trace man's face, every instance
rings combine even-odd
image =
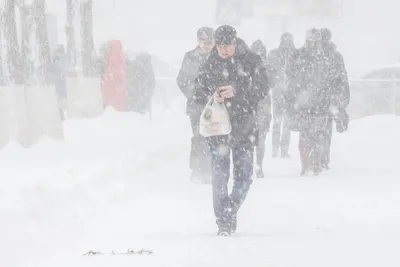
[[[199,46],[202,52],[206,53],[210,53],[212,50],[214,46],[214,40],[199,40]]]
[[[236,45],[217,45],[217,49],[218,53],[221,58],[226,59],[231,58],[235,53],[236,49]]]

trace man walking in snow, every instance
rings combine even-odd
[[[185,54],[182,65],[177,78],[177,82],[178,86],[186,98],[187,99],[186,112],[190,119],[192,131],[190,159],[190,167],[192,171],[191,178],[192,182],[209,183],[211,178],[211,159],[208,147],[205,138],[199,134],[199,127],[200,117],[203,107],[194,101],[194,90],[195,78],[197,77],[199,68],[208,58],[211,51],[214,46],[214,30],[209,27],[203,27],[198,30],[197,35],[198,45],[195,49],[190,51]]]
[[[212,156],[212,182],[214,211],[218,228],[218,235],[226,236],[235,232],[237,224],[237,214],[246,197],[252,182],[254,151],[254,147],[257,142],[257,107],[259,102],[267,96],[268,92],[266,71],[260,56],[252,52],[242,39],[237,38],[236,30],[230,26],[225,25],[218,28],[215,33],[215,40],[216,46],[212,51],[207,61],[201,66],[196,85],[195,100],[204,107],[212,96],[214,101],[226,104],[232,127],[231,135],[214,136],[207,138]],[[230,175],[230,157],[232,151],[234,184],[230,195],[228,192],[228,183]]]
[[[316,29],[312,29],[307,32],[307,38],[305,46],[299,49],[292,58],[287,72],[289,80],[289,84],[288,89],[285,93],[285,99],[288,104],[288,112],[292,129],[300,131],[299,146],[302,168],[301,175],[306,175],[311,172],[318,176],[322,170],[321,165],[322,153],[324,145],[324,133],[327,127],[329,117],[330,101],[330,97],[333,91],[332,85],[335,80],[335,66],[324,56],[324,52],[322,48],[322,41],[321,32]]]
[[[345,109],[347,108],[350,100],[350,94],[348,78],[343,57],[336,49],[336,45],[331,41],[332,35],[331,30],[324,28],[320,29],[322,38],[322,47],[324,51],[325,58],[335,67],[335,72],[334,74],[336,77],[332,86],[332,91],[329,116],[327,127],[324,133],[324,144],[322,158],[321,167],[325,169],[329,169],[330,159],[330,151],[333,128],[333,119],[337,123],[339,132],[346,130],[348,122],[348,117]]]
[[[287,77],[286,72],[289,60],[296,51],[293,40],[293,36],[289,33],[284,33],[281,37],[281,42],[278,48],[271,51],[268,56],[268,60],[274,69],[274,85],[272,90],[273,118],[272,141],[272,157],[278,157],[280,152],[281,158],[288,158],[289,156],[288,150],[290,145],[291,133],[288,127],[288,120],[286,112],[286,105],[285,100],[283,97],[283,93],[287,88]]]

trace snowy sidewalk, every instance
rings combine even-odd
[[[269,150],[265,162],[266,179],[254,181],[248,198],[239,215],[237,235],[227,238],[217,237],[212,208],[211,185],[196,185],[189,182],[188,158],[190,129],[185,117],[158,119],[152,123],[137,115],[108,113],[94,121],[72,121],[65,124],[68,142],[62,144],[47,140],[28,151],[12,144],[0,153],[0,172],[4,185],[0,189],[0,262],[2,266],[35,267],[66,267],[155,266],[160,267],[217,266],[340,267],[399,266],[398,249],[400,245],[400,172],[398,166],[397,154],[400,149],[400,119],[390,116],[379,116],[353,122],[348,133],[333,136],[332,170],[319,177],[301,177],[297,149],[297,136],[292,137],[292,160],[271,159]],[[108,253],[112,251],[123,252],[129,249],[153,249],[154,255],[104,256],[81,256],[90,250]]]

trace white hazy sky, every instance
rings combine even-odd
[[[99,47],[100,43],[113,38],[122,40],[125,49],[132,51],[146,49],[173,63],[178,64],[185,51],[192,48],[196,45],[196,30],[203,25],[214,26],[215,0],[94,0],[94,31],[96,46]],[[400,58],[400,34],[398,33],[400,1],[392,0],[382,0],[378,3],[374,0],[345,0],[345,18],[334,21],[317,21],[293,19],[289,25],[289,29],[295,36],[295,41],[298,46],[304,42],[305,30],[310,27],[321,27],[328,26],[333,30],[334,40],[345,57],[349,68],[356,70],[372,65],[378,65],[395,63]],[[263,18],[245,20],[243,26],[238,29],[239,35],[249,43],[259,38],[267,42],[268,51],[277,45],[281,32],[271,24],[266,29]],[[65,39],[63,29],[65,21],[65,0],[47,0],[48,9],[58,15],[59,40],[63,43]]]

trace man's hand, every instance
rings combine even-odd
[[[226,86],[223,86],[218,89],[218,91],[221,97],[226,98],[232,98],[234,95],[234,90],[232,86],[230,85]]]
[[[214,101],[218,103],[223,103],[224,101],[224,97],[222,97],[218,91],[214,93]]]

